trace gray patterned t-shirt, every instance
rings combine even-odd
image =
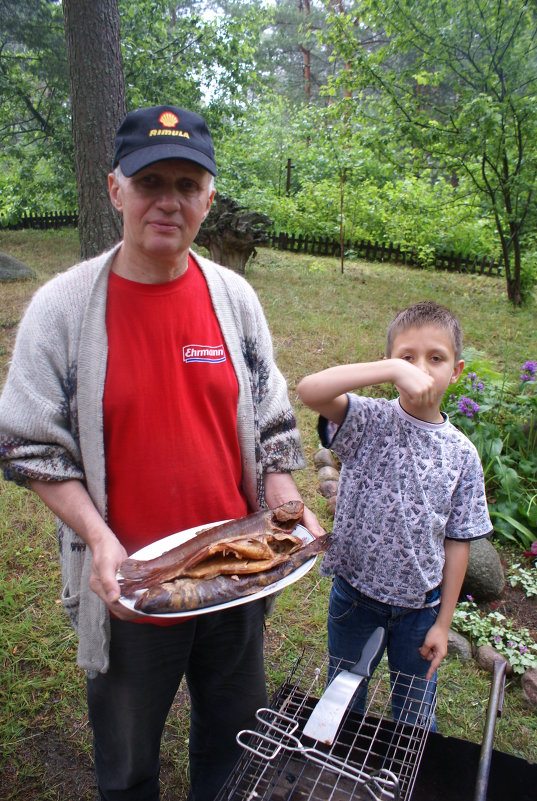
[[[446,416],[442,424],[432,424],[412,417],[403,410],[398,400],[375,399],[349,394],[349,405],[345,419],[330,442],[324,443],[334,451],[342,462],[334,524],[335,541],[323,559],[320,572],[326,576],[337,573],[362,593],[381,602],[408,608],[422,608],[425,604],[425,593],[441,584],[444,561],[444,539],[470,540],[490,535],[492,528],[486,504],[482,466],[476,449],[469,439],[451,424]]]

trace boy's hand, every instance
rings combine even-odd
[[[448,634],[443,627],[436,624],[431,627],[427,633],[424,643],[419,649],[421,657],[431,663],[425,679],[430,680],[447,653]]]
[[[426,405],[432,405],[435,400],[435,384],[434,380],[430,375],[411,363],[402,359],[397,358],[392,360],[394,373],[393,383],[401,396],[406,396],[413,404]]]

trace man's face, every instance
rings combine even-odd
[[[154,260],[168,263],[184,255],[188,250],[209,210],[214,196],[210,173],[195,163],[179,159],[171,159],[158,162],[140,171],[131,177],[109,175],[109,188],[112,204],[123,215],[124,243],[127,252],[134,257],[148,256]]]

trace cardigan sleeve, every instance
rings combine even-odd
[[[275,361],[272,340],[263,310],[257,296],[251,287],[247,285],[248,302],[243,311],[243,329],[242,346],[244,358],[249,372],[256,419],[259,427],[259,456],[264,472],[287,472],[303,468],[305,463],[302,453],[301,442],[295,416],[289,399],[286,381]]]
[[[72,284],[62,274],[37,292],[20,324],[9,372],[0,400],[0,462],[6,479],[27,485],[29,479],[54,480],[83,479],[82,461],[79,447],[76,404],[76,357],[74,344],[77,340]]]

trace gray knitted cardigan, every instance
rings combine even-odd
[[[0,460],[5,478],[25,485],[32,478],[44,480],[82,479],[99,513],[106,519],[105,456],[103,434],[102,402],[107,362],[107,340],[105,323],[108,277],[117,247],[98,257],[75,266],[51,280],[36,293],[20,325],[10,369],[0,401]],[[296,420],[289,402],[285,380],[274,363],[271,337],[259,302],[251,286],[238,274],[193,254],[203,272],[237,377],[239,388],[237,427],[243,467],[243,488],[252,509],[264,506],[263,476],[264,472],[287,472],[304,466]],[[62,601],[79,638],[78,662],[90,675],[108,670],[109,616],[105,604],[88,587],[92,558],[90,549],[70,528],[58,520],[58,535],[63,584]]]

